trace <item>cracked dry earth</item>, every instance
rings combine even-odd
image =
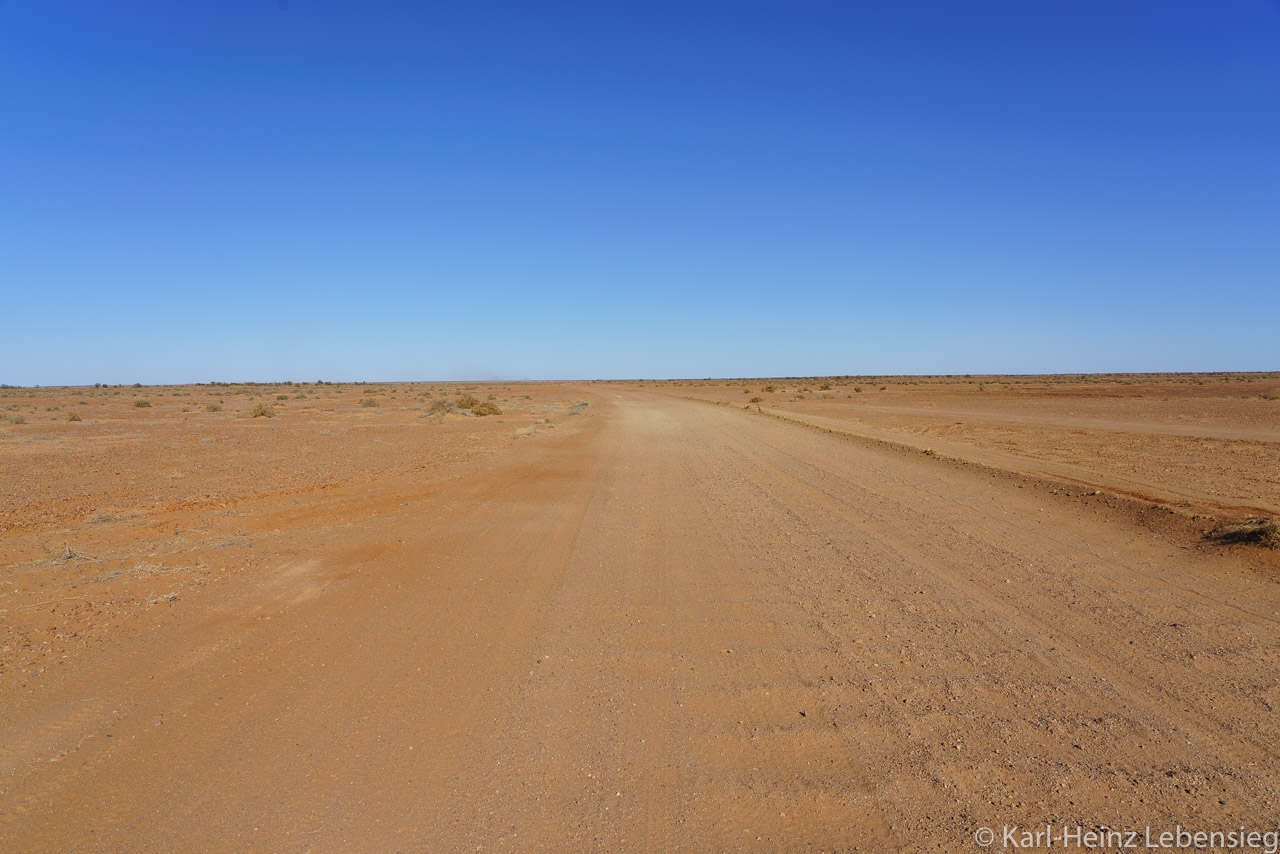
[[[1206,550],[1090,504],[918,454],[901,453],[746,411],[628,386],[594,385],[574,391],[591,405],[547,436],[482,440],[445,475],[433,468],[236,504],[237,517],[213,507],[167,507],[160,522],[222,542],[243,568],[117,619],[120,631],[34,678],[15,665],[3,674],[3,744],[0,748],[0,849],[16,851],[973,851],[976,827],[1053,822],[1118,827],[1272,828],[1280,817],[1280,592],[1272,567],[1246,549]]]

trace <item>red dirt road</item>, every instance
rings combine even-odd
[[[975,851],[974,830],[1008,824],[1265,830],[1280,821],[1280,585],[1245,553],[1209,551],[1135,525],[1099,504],[1064,497],[930,457],[866,445],[755,413],[634,389],[594,386],[589,408],[548,442],[521,441],[462,479],[348,492],[279,517],[281,528],[325,528],[310,551],[228,583],[133,641],[107,649],[28,694],[6,686],[0,768],[0,849],[15,851]]]

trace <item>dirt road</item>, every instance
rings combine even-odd
[[[29,695],[10,694],[0,750],[0,849],[15,851],[974,851],[977,827],[1044,824],[1265,829],[1280,820],[1280,586],[1240,556],[1201,551],[1107,515],[1106,509],[916,454],[894,453],[746,411],[636,390],[596,388],[591,407],[553,442],[523,441],[466,478],[328,503],[325,525],[344,525],[342,538],[320,538],[308,558],[271,565],[126,647],[107,650]]]

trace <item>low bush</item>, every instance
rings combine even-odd
[[[1280,547],[1280,520],[1273,518],[1250,518],[1220,525],[1209,532],[1206,537],[1212,541],[1223,544],[1252,544],[1275,548]]]

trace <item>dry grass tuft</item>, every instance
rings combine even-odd
[[[359,401],[359,405],[363,407],[377,407],[380,405],[378,400],[375,398],[369,397],[371,398],[365,398]]]
[[[163,594],[154,594],[149,596],[146,603],[148,607],[163,603],[168,604],[177,600],[182,588]]]
[[[1220,544],[1242,544],[1261,545],[1270,548],[1280,547],[1280,520],[1273,518],[1247,518],[1238,521],[1221,524],[1207,534],[1205,538]]]
[[[262,417],[271,418],[275,417],[275,410],[271,405],[264,403],[258,403],[251,412],[251,417],[255,418]]]
[[[218,412],[222,410],[222,404],[218,402],[210,402],[205,405],[205,412]]]

